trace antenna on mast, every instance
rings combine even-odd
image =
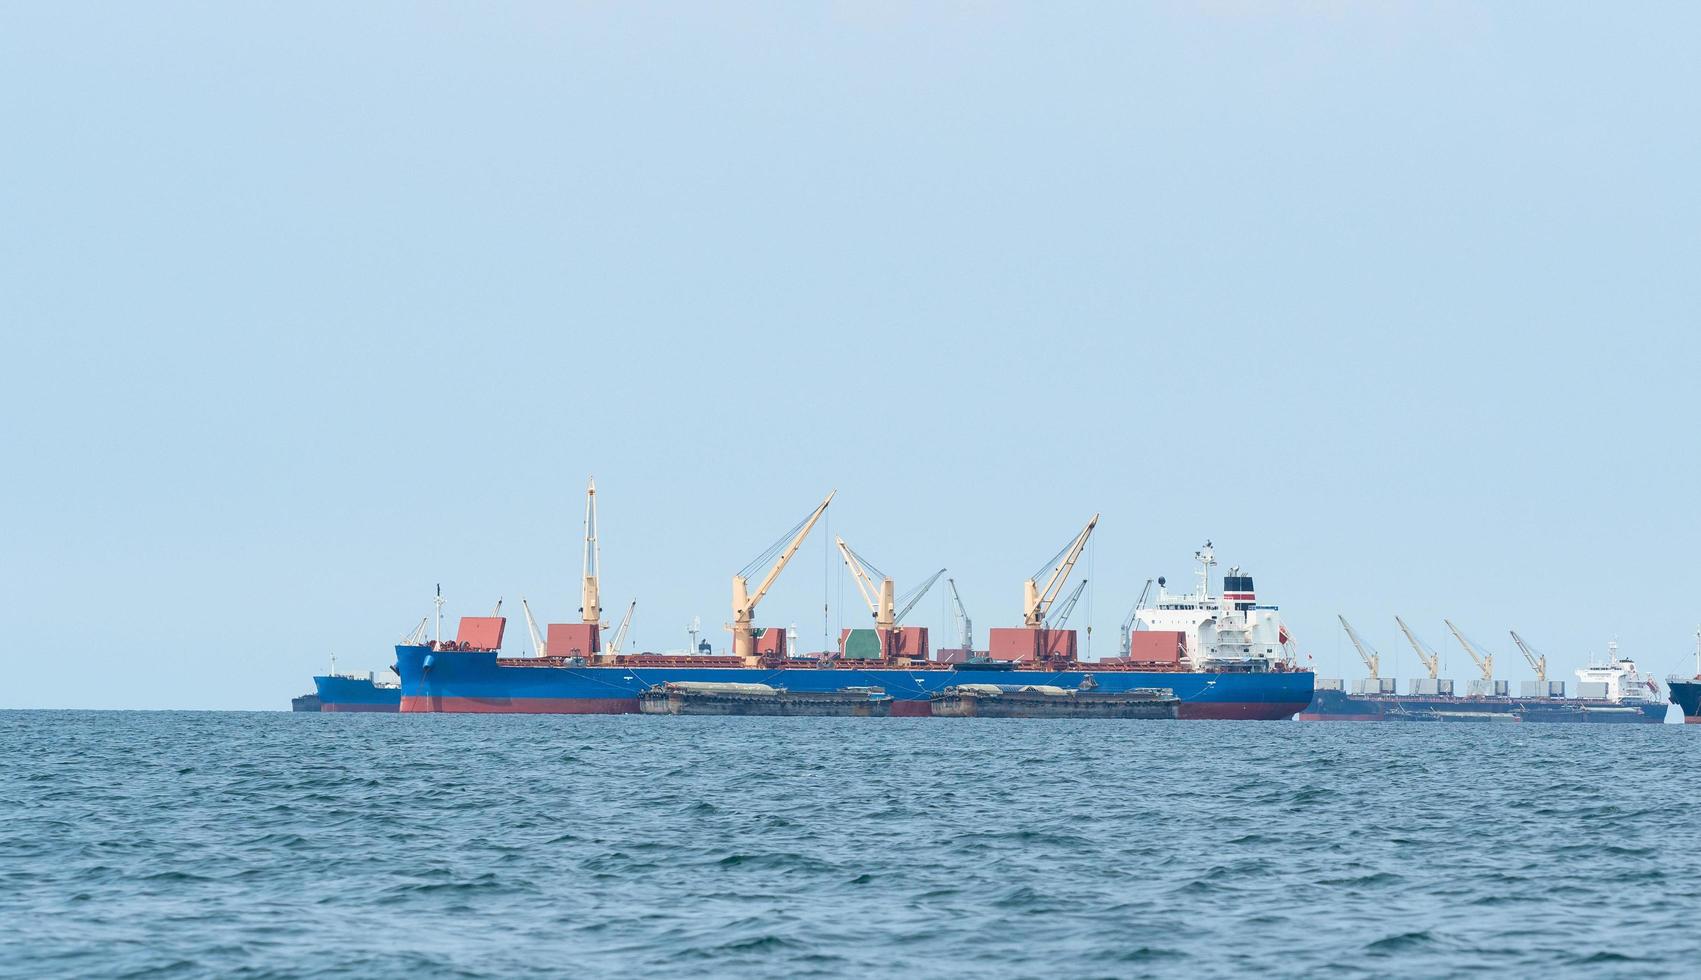
[[[1195,553],[1195,559],[1202,565],[1199,573],[1200,581],[1198,596],[1201,602],[1208,598],[1210,573],[1211,568],[1217,564],[1214,554],[1214,549],[1211,541],[1207,540],[1204,546]]]
[[[435,629],[435,638],[434,647],[441,648],[441,636],[442,608],[446,601],[442,595],[440,582],[436,587],[436,596],[434,600],[434,604],[436,608],[435,616],[436,620]]]

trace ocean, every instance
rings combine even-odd
[[[504,977],[535,975],[744,976],[1188,976],[1262,973],[1413,977],[1496,971],[1513,975],[1690,976],[1701,959],[1701,819],[1687,798],[1701,757],[1701,727],[587,717],[0,711],[0,972],[7,976]]]

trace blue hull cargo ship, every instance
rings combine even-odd
[[[1169,689],[1179,700],[1180,719],[1289,720],[1309,703],[1315,676],[1304,670],[1258,673],[1125,670],[1110,664],[1083,663],[1060,669],[1019,669],[977,664],[913,664],[904,668],[864,666],[838,661],[796,661],[746,668],[730,657],[620,656],[609,666],[570,662],[563,658],[503,658],[493,651],[434,650],[431,646],[397,646],[402,711],[602,714],[637,713],[641,692],[655,685],[683,681],[766,684],[796,692],[835,692],[847,687],[876,687],[894,699],[891,716],[928,716],[932,696],[957,684],[1035,684],[1118,693],[1140,688]]]
[[[334,672],[314,677],[315,692],[292,699],[292,711],[342,712],[399,712],[401,703],[401,688],[394,682],[380,682],[374,673],[358,674],[340,674]]]
[[[1182,719],[1287,720],[1311,702],[1315,675],[1298,667],[1276,607],[1256,603],[1251,577],[1230,569],[1221,595],[1210,592],[1210,569],[1216,562],[1209,542],[1195,557],[1202,564],[1198,589],[1137,604],[1117,657],[1086,661],[1077,657],[1076,631],[1063,628],[1081,586],[1053,607],[1098,520],[1097,516],[1025,585],[1024,625],[991,631],[988,651],[972,650],[973,632],[958,600],[962,647],[931,653],[926,627],[903,626],[900,621],[938,574],[899,601],[892,582],[840,539],[835,541],[872,617],[874,629],[842,629],[836,652],[793,656],[785,630],[753,626],[756,606],[827,507],[832,495],[733,580],[732,654],[715,656],[705,643],[683,653],[620,653],[625,623],[606,649],[601,638],[594,483],[588,492],[581,622],[538,626],[522,603],[536,656],[502,657],[503,616],[463,617],[455,640],[441,640],[441,595],[436,641],[425,642],[421,631],[396,647],[402,712],[636,714],[643,691],[670,682],[758,683],[795,692],[833,692],[849,687],[877,688],[894,699],[891,716],[926,716],[933,696],[957,684],[1043,685],[1118,693],[1150,687],[1174,692]],[[769,565],[759,582],[750,576]]]

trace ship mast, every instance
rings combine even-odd
[[[1199,573],[1200,583],[1197,595],[1201,605],[1209,598],[1209,586],[1210,570],[1217,562],[1214,556],[1214,549],[1209,539],[1200,551],[1196,551],[1195,558],[1201,565]]]
[[[442,641],[441,636],[442,608],[445,602],[441,592],[440,582],[436,587],[436,596],[434,600],[435,610],[435,635],[434,648],[441,648]]]

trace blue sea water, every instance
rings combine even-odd
[[[309,715],[250,713],[0,712],[0,973],[10,976],[324,976],[725,975],[1194,976],[1244,973],[1439,976],[1481,971],[1598,976],[1692,975],[1701,957],[1701,820],[1690,799],[1701,727],[585,717]]]

